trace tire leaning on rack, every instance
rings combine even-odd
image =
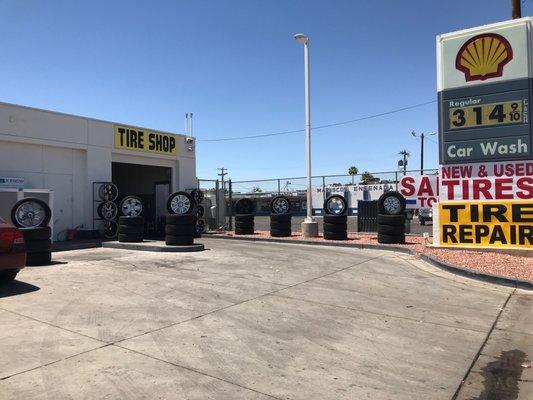
[[[235,214],[235,235],[250,235],[254,234],[254,214]]]
[[[118,242],[142,242],[144,238],[144,217],[140,216],[119,216],[118,235]]]
[[[26,262],[26,266],[36,266],[47,265],[51,263],[51,228],[47,226],[46,227],[30,228],[21,228],[26,246],[27,257]]]
[[[194,243],[195,225],[195,219],[193,214],[167,214],[165,218],[165,243],[172,246],[177,245],[191,245]]]
[[[329,240],[347,240],[347,215],[340,215],[326,214],[324,216],[323,233],[324,239]]]

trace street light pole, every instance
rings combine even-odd
[[[300,33],[293,36],[296,40],[304,45],[305,90],[305,111],[306,123],[305,127],[306,137],[306,153],[307,175],[307,215],[305,220],[302,224],[302,233],[304,237],[314,237],[318,236],[318,224],[314,219],[312,215],[312,182],[311,159],[311,120],[310,97],[310,79],[309,56],[309,39],[304,35]]]

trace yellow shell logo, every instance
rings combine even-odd
[[[512,47],[507,39],[500,35],[492,33],[487,33],[472,37],[461,47],[456,57],[456,68],[465,74],[466,81],[483,80],[502,76],[504,67],[513,57]]]

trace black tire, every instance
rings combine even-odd
[[[279,223],[283,222],[287,223],[291,223],[292,214],[271,214],[270,217],[271,224],[273,222],[279,222]]]
[[[235,213],[238,214],[253,214],[254,210],[254,205],[253,201],[247,198],[243,198],[238,200],[235,204]]]
[[[129,195],[124,197],[121,201],[119,205],[119,211],[122,216],[134,217],[138,217],[141,216],[143,210],[143,206],[141,198],[137,196]],[[132,201],[137,202],[140,204],[140,209],[133,209],[133,205],[134,203],[131,204],[129,209],[130,213],[128,214],[124,212],[123,207],[132,202]]]
[[[98,193],[100,200],[105,201],[115,201],[118,196],[118,189],[116,185],[111,182],[106,182],[108,183],[104,183],[98,188]]]
[[[235,222],[248,223],[252,223],[253,225],[254,219],[254,215],[252,214],[238,214],[236,215],[235,216]]]
[[[195,204],[194,200],[190,194],[186,192],[182,191],[177,192],[173,193],[168,197],[166,205],[169,214],[181,215],[185,215],[192,214]],[[182,201],[180,202],[177,201],[178,196],[182,196]],[[176,199],[176,202],[172,202]],[[176,207],[173,209],[173,205]]]
[[[345,198],[343,196],[339,195],[330,195],[324,202],[323,207],[325,214],[330,215],[345,215],[347,211],[347,202]],[[333,211],[334,210],[329,207],[330,202],[337,202],[341,204],[342,204],[342,211],[338,213],[334,213]]]
[[[103,228],[103,236],[108,239],[115,238],[117,234],[118,230],[118,225],[116,221],[110,220],[112,221],[104,221]]]
[[[235,227],[240,228],[254,228],[254,223],[236,221],[235,223]]]
[[[190,225],[166,225],[165,228],[165,233],[166,235],[175,236],[191,236],[193,235],[195,230],[193,224],[188,224]]]
[[[324,232],[337,233],[342,233],[347,232],[347,224],[343,223],[337,224],[328,223],[324,223],[323,226],[323,230]]]
[[[378,224],[377,230],[378,234],[393,235],[401,235],[405,234],[405,225],[390,225]]]
[[[347,240],[347,234],[346,232],[342,233],[336,232],[330,232],[324,231],[323,237],[327,240]]]
[[[139,226],[143,226],[144,224],[144,217],[140,216],[135,217],[125,216],[120,216],[119,219],[119,225]]]
[[[273,215],[290,215],[291,209],[291,203],[288,197],[280,195],[278,195],[273,198],[270,202],[269,206],[270,210]]]
[[[197,205],[194,212],[194,216],[197,218],[202,218],[204,216],[205,212],[205,210],[203,206],[199,205]]]
[[[387,244],[400,244],[405,243],[405,235],[396,235],[378,234],[378,243]]]
[[[107,201],[100,203],[97,208],[97,213],[99,217],[103,220],[114,220],[116,217],[118,213],[118,209],[115,203],[111,201]],[[107,210],[103,209],[107,207]]]
[[[388,191],[381,195],[378,201],[378,213],[385,215],[403,215],[406,206],[405,197],[400,193],[396,191]],[[385,205],[385,201],[391,197],[396,199],[399,203],[399,208],[393,211],[386,209]]]
[[[47,265],[51,263],[51,253],[50,251],[46,251],[44,252],[28,253],[27,256],[26,262],[26,266],[36,266]]]
[[[238,235],[250,235],[254,234],[254,228],[252,227],[244,228],[236,227],[235,230],[235,234]]]
[[[29,228],[46,227],[50,221],[52,213],[50,208],[47,203],[40,199],[31,197],[28,197],[16,202],[11,211],[11,218],[12,222],[15,227],[24,228]],[[21,206],[25,203],[29,203],[30,202],[36,203],[43,208],[44,214],[42,221],[39,224],[34,226],[30,225],[25,225],[17,221],[17,212],[20,206]]]
[[[270,232],[270,236],[275,237],[290,237],[292,233],[291,229],[290,228],[288,229],[271,229]]]
[[[291,229],[292,224],[290,223],[292,222],[279,222],[271,221],[270,226],[271,229],[276,229],[280,230]]]
[[[200,204],[203,201],[204,197],[204,192],[199,189],[195,189],[191,191],[191,196],[194,200],[196,204]]]
[[[172,245],[170,246],[179,245],[190,245],[194,244],[194,239],[192,235],[192,234],[188,236],[178,236],[166,235],[165,237],[165,241],[166,245]]]
[[[378,214],[378,218],[377,221],[378,225],[387,225],[400,226],[404,226],[405,224],[405,216],[403,215],[394,215]]]
[[[118,237],[118,241],[121,242],[142,242],[143,240],[143,233],[120,234],[119,232]]]
[[[119,225],[118,228],[118,234],[127,234],[125,235],[132,234],[143,234],[144,232],[144,226],[142,225]]]
[[[200,235],[205,232],[205,221],[201,219],[200,219],[196,221],[194,228],[197,235]]]
[[[420,219],[420,224],[421,226],[425,226],[425,221],[426,223],[425,219]]]
[[[175,226],[184,225],[191,225],[191,227],[194,223],[194,216],[191,214],[168,214],[165,218],[166,225],[177,225]]]
[[[32,253],[49,252],[51,249],[51,240],[49,239],[46,239],[42,240],[36,240],[26,241],[26,252],[28,253]]]
[[[51,235],[51,227],[46,226],[48,227],[30,228],[20,228],[21,231],[23,235],[25,241],[40,240],[50,239]]]
[[[324,223],[339,224],[347,224],[347,216],[345,215],[330,215],[326,214],[325,216],[324,214],[323,221]]]
[[[0,284],[7,284],[11,283],[15,279],[17,275],[20,270],[18,269],[9,269],[11,270],[6,270],[0,271]]]

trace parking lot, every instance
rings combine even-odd
[[[530,399],[533,394],[533,370],[519,367],[533,356],[533,300],[532,293],[460,278],[430,267],[411,256],[388,252],[282,244],[202,239],[207,251],[196,253],[150,253],[101,248],[54,253],[54,265],[23,269],[14,285],[0,289],[0,398],[5,399],[431,399]]]

